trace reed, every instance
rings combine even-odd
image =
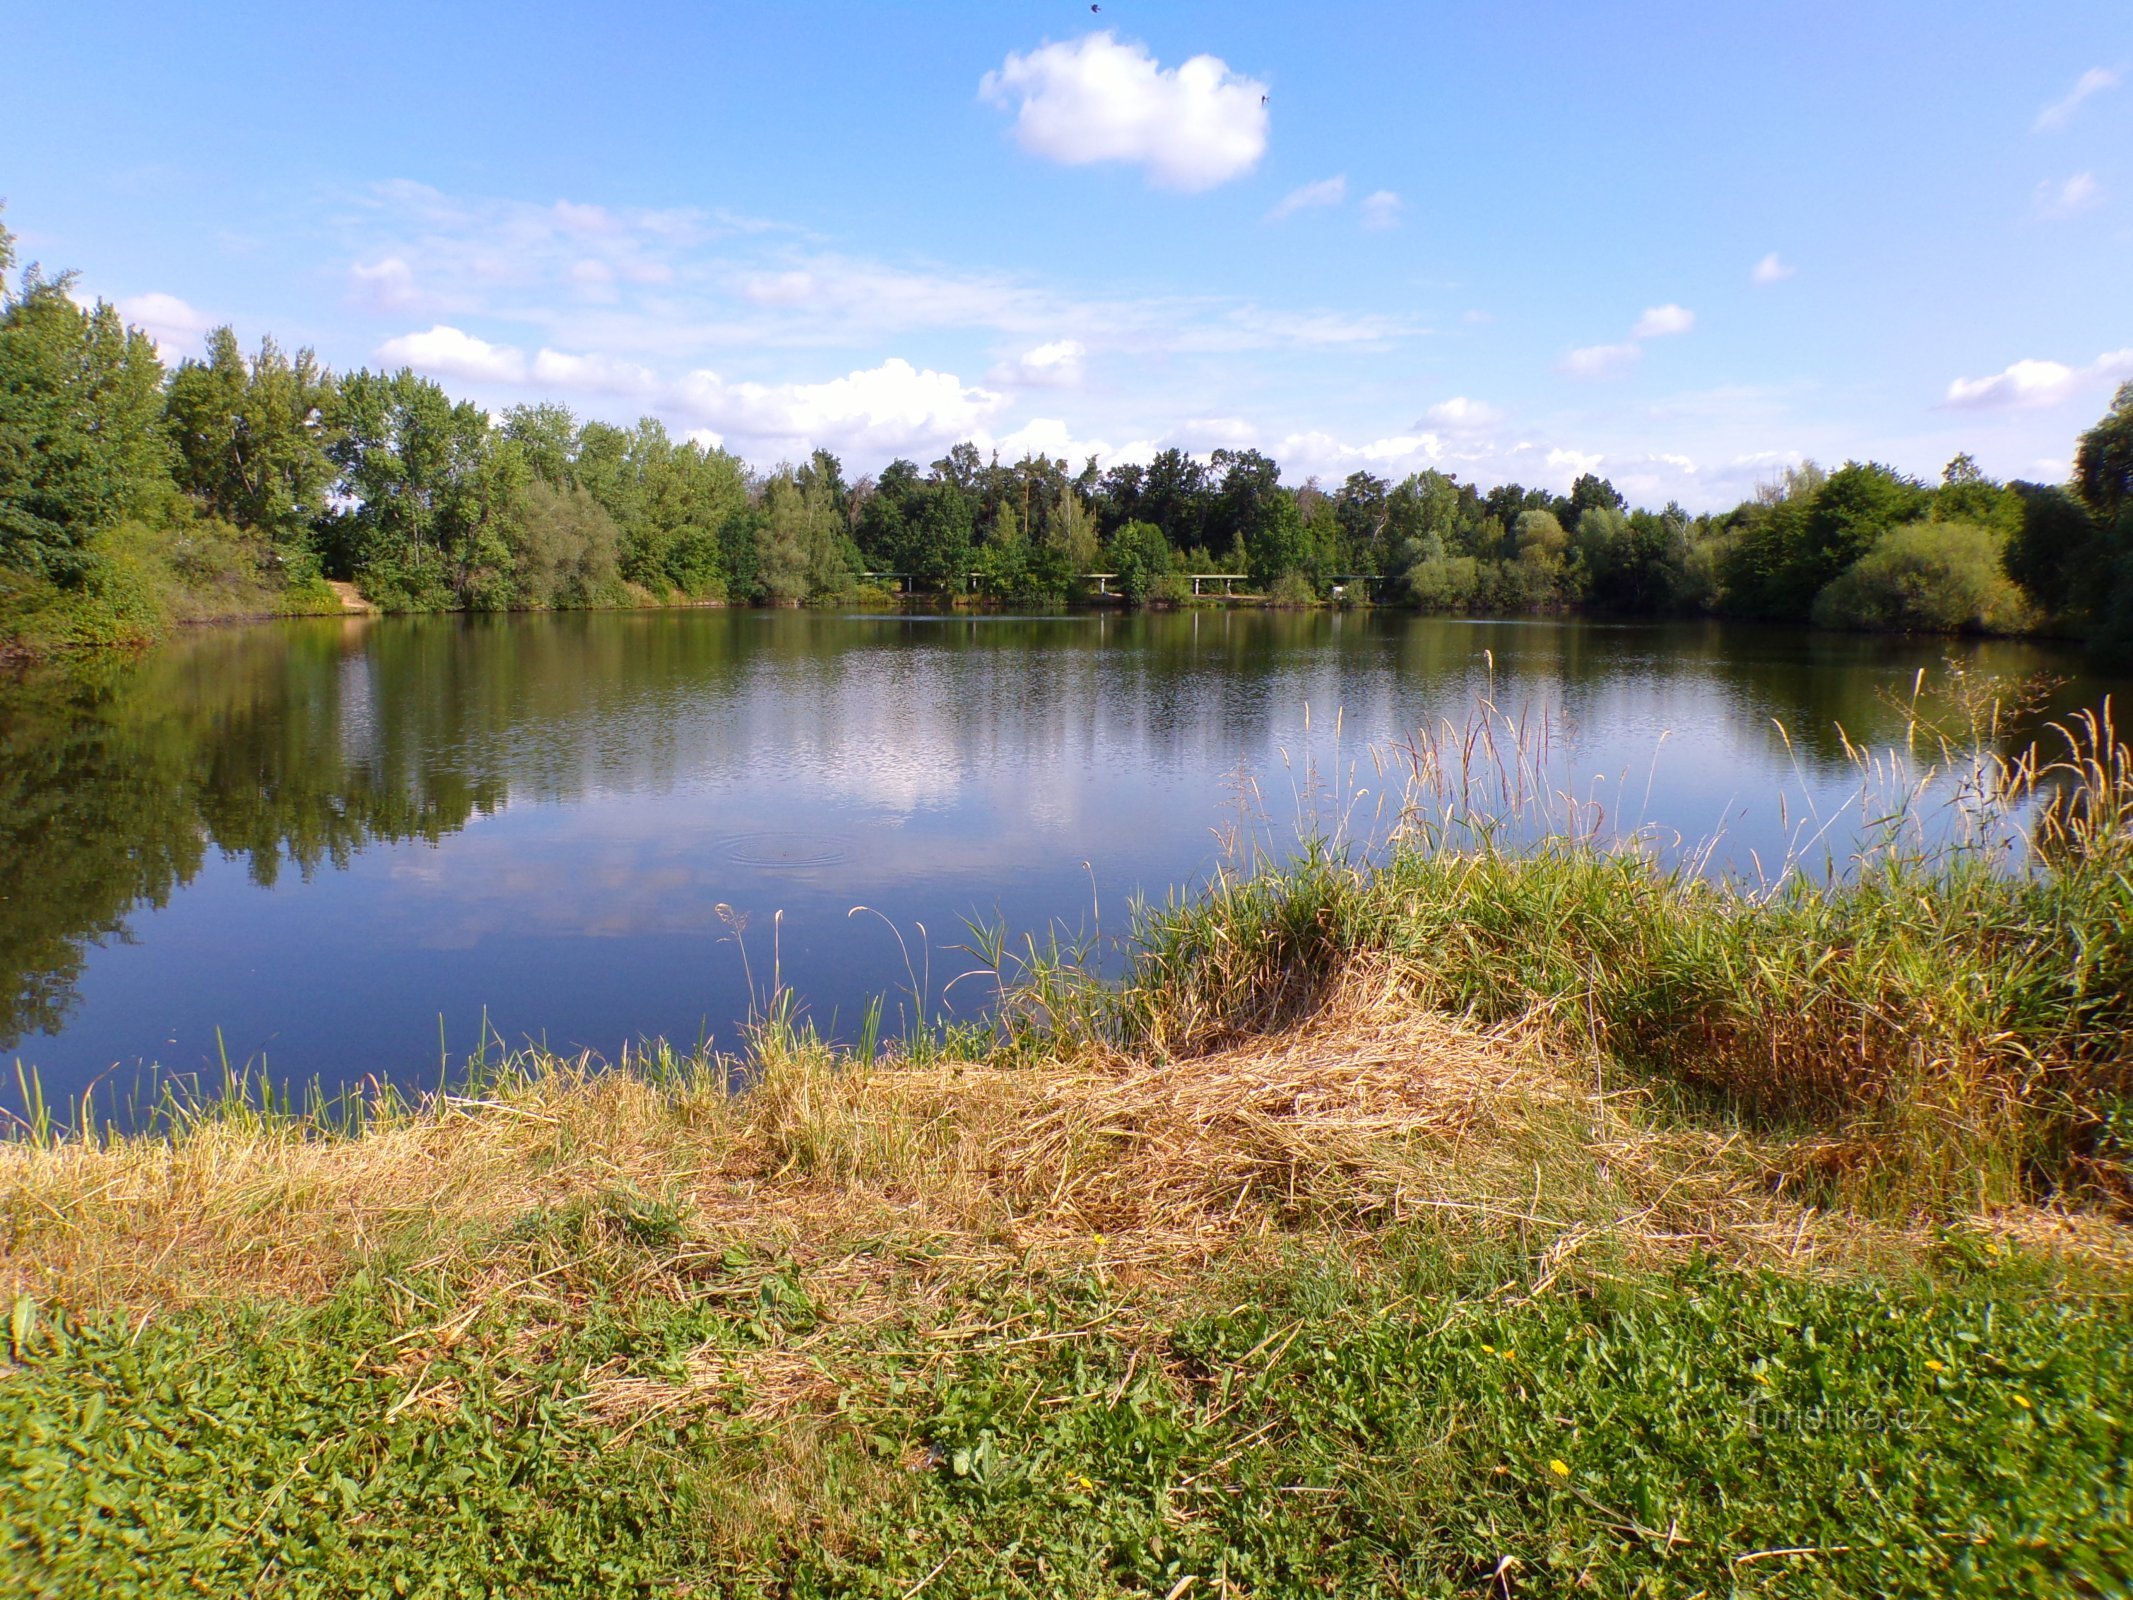
[[[1692,1091],[1745,1126],[1796,1137],[1793,1182],[1887,1211],[2066,1198],[2124,1206],[2133,1196],[2128,1096],[2133,1093],[2133,767],[2104,710],[2061,726],[2015,755],[1941,745],[1923,768],[1860,751],[1862,812],[1877,819],[1865,843],[1842,861],[1800,854],[1752,881],[1710,872],[1705,852],[1663,861],[1647,835],[1604,831],[1591,808],[1537,781],[1534,744],[1479,728],[1410,749],[1411,780],[1397,829],[1380,851],[1312,839],[1292,862],[1222,877],[1204,894],[1143,915],[1124,985],[1055,1012],[1129,1047],[1186,1057],[1227,1039],[1277,1030],[1311,1010],[1354,961],[1391,962],[1414,1004],[1493,1026],[1519,1019],[1543,1025],[1567,1049],[1598,1054],[1624,1083]],[[1539,813],[1543,826],[1506,836]]]

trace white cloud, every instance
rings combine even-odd
[[[2104,353],[2086,367],[2073,368],[2056,361],[2031,358],[2016,361],[1997,374],[1979,378],[1957,378],[1950,383],[1942,404],[1959,409],[2031,409],[2058,405],[2087,388],[2119,381],[2133,375],[2133,348]]]
[[[539,384],[598,393],[646,396],[654,395],[660,387],[658,376],[648,367],[597,354],[575,355],[544,348],[535,354],[532,371],[533,380]]]
[[[203,336],[216,325],[216,320],[175,295],[158,291],[118,299],[116,308],[124,320],[149,334],[166,364],[173,364],[199,350]]]
[[[1091,455],[1107,461],[1116,456],[1112,446],[1100,439],[1081,439],[1063,420],[1052,418],[1033,418],[1021,427],[995,439],[980,434],[975,441],[981,449],[997,448],[1003,460],[1015,461],[1031,455],[1067,461],[1071,470],[1076,470]],[[1154,446],[1145,446],[1149,455],[1154,454]]]
[[[1466,430],[1490,427],[1501,421],[1501,414],[1494,406],[1462,396],[1456,396],[1428,408],[1425,418],[1446,428]]]
[[[1074,339],[1060,339],[1036,346],[1009,362],[1002,363],[987,374],[987,381],[1018,387],[1067,388],[1078,386],[1083,381],[1086,346]]]
[[[1957,378],[1948,387],[1944,403],[1954,407],[1984,409],[2053,405],[2067,398],[2075,384],[2076,372],[2063,364],[2049,360],[2022,359],[1997,374],[1977,379]]]
[[[473,382],[516,384],[524,381],[528,371],[525,354],[515,347],[490,343],[450,325],[439,324],[423,332],[406,334],[386,341],[376,350],[376,358],[388,367],[407,366],[429,375],[454,377]]]
[[[796,454],[817,446],[868,457],[892,454],[923,445],[943,445],[972,436],[1007,404],[1004,395],[964,384],[952,374],[914,367],[907,361],[894,357],[878,366],[819,383],[730,383],[708,369],[692,372],[677,385],[669,402],[695,422],[730,437]]]
[[[1770,252],[1757,262],[1751,272],[1751,280],[1758,285],[1769,285],[1784,281],[1796,275],[1797,268],[1783,261],[1777,252]]]
[[[1552,448],[1547,453],[1545,460],[1548,471],[1558,477],[1572,480],[1585,474],[1595,472],[1606,458],[1600,453],[1583,452],[1562,448]]]
[[[1693,312],[1677,304],[1670,303],[1646,309],[1632,329],[1627,342],[1602,344],[1570,349],[1557,363],[1557,371],[1579,379],[1594,379],[1613,375],[1627,369],[1642,358],[1641,341],[1686,333],[1694,327],[1696,319]]]
[[[448,196],[422,185],[389,183],[358,198],[349,238],[362,250],[347,273],[351,299],[405,327],[417,318],[461,326],[515,322],[533,329],[514,343],[596,351],[669,369],[733,359],[735,351],[808,348],[876,352],[926,330],[978,330],[1001,337],[1003,349],[1072,340],[1090,351],[1215,354],[1247,350],[1385,344],[1426,331],[1408,315],[1262,305],[1207,291],[1089,294],[1022,273],[854,257],[798,241],[766,224],[744,226],[718,213],[651,211]]]
[[[2102,200],[2102,188],[2091,172],[2080,172],[2060,182],[2048,180],[2038,186],[2036,199],[2037,209],[2044,217],[2056,220],[2068,219],[2091,209]]]
[[[1614,343],[1575,348],[1567,352],[1557,364],[1557,371],[1576,378],[1599,378],[1621,371],[1641,359],[1642,353],[1640,346],[1634,343]]]
[[[1446,456],[1443,440],[1430,432],[1391,435],[1360,444],[1348,444],[1323,431],[1292,433],[1283,439],[1275,452],[1285,477],[1293,480],[1309,474],[1328,479],[1341,479],[1358,470],[1396,478],[1432,467]]]
[[[1265,216],[1266,222],[1278,222],[1302,209],[1335,206],[1345,202],[1348,181],[1343,173],[1305,184],[1285,195]]]
[[[422,303],[422,297],[415,284],[413,270],[407,261],[397,256],[390,256],[371,263],[353,263],[349,269],[352,299],[370,309],[385,312],[398,312],[414,309]]]
[[[1685,308],[1672,303],[1647,309],[1632,330],[1631,338],[1637,340],[1682,334],[1691,330],[1695,323],[1695,313]]]
[[[1115,161],[1144,166],[1157,185],[1189,192],[1203,190],[1248,173],[1266,150],[1269,123],[1264,83],[1233,73],[1221,59],[1201,54],[1167,71],[1140,45],[1123,43],[1106,30],[1072,42],[1048,43],[1026,54],[1010,53],[1000,68],[981,79],[979,98],[996,105],[1016,107],[1015,136],[1025,151],[1068,165]]]
[[[2034,126],[2036,131],[2056,130],[2065,126],[2082,103],[2094,95],[2117,87],[2121,83],[2120,75],[2112,70],[2098,67],[2087,70],[2078,78],[2069,93],[2060,100],[2043,108],[2037,116]]]
[[[1378,190],[1366,197],[1361,204],[1362,226],[1370,231],[1386,231],[1398,225],[1404,204],[1396,192],[1389,190]]]
[[[1187,418],[1178,432],[1181,438],[1191,440],[1201,447],[1239,449],[1256,447],[1260,441],[1259,430],[1247,419],[1232,416],[1218,417]]]

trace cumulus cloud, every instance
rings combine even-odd
[[[1010,52],[1000,69],[986,73],[978,88],[981,100],[1016,111],[1015,139],[1027,152],[1067,165],[1118,162],[1143,166],[1156,185],[1188,192],[1202,191],[1245,174],[1255,166],[1267,146],[1266,84],[1233,72],[1224,61],[1204,53],[1167,70],[1139,43],[1123,43],[1107,30],[1070,42],[1049,43],[1025,54]]]
[[[1120,453],[1103,439],[1079,437],[1064,420],[1053,418],[1033,418],[1021,427],[995,439],[981,433],[975,440],[980,449],[997,449],[1003,460],[1018,460],[1031,455],[1068,462],[1075,469],[1091,455],[1105,461],[1120,459]],[[1153,444],[1138,446],[1150,457],[1155,451]]]
[[[1288,434],[1274,451],[1289,478],[1304,473],[1335,480],[1357,471],[1370,471],[1380,475],[1397,477],[1428,468],[1445,458],[1444,441],[1434,433],[1420,432],[1391,435],[1352,445],[1322,430]]]
[[[171,364],[199,350],[204,335],[216,324],[216,320],[175,295],[158,291],[118,299],[116,308],[127,323],[139,327],[153,339],[163,360]]]
[[[1347,181],[1343,173],[1305,184],[1285,195],[1265,216],[1267,222],[1278,222],[1300,210],[1317,207],[1337,206],[1346,199]]]
[[[962,383],[956,376],[892,358],[877,366],[823,382],[767,385],[749,382],[731,383],[709,369],[689,373],[675,388],[670,403],[695,422],[723,435],[798,452],[817,445],[865,456],[895,453],[920,445],[943,444],[972,436],[1007,404],[1004,395]]]
[[[1425,419],[1448,429],[1466,430],[1490,427],[1501,421],[1501,414],[1494,406],[1462,396],[1455,396],[1428,408]]]
[[[490,343],[451,325],[438,324],[425,331],[407,334],[385,341],[376,351],[376,359],[390,367],[408,366],[426,374],[458,378],[472,382],[513,384],[525,381],[529,370],[523,351],[510,346]]]
[[[2119,86],[2121,79],[2116,71],[2099,67],[2088,69],[2078,78],[2069,93],[2060,100],[2044,107],[2039,113],[2034,124],[2036,131],[2049,131],[2063,128],[2082,104],[2091,97]]]
[[[2080,172],[2062,181],[2048,180],[2039,185],[2036,200],[2038,212],[2048,219],[2061,220],[2073,217],[2093,208],[2102,199],[2102,188],[2091,172]]]
[[[532,368],[532,378],[539,384],[587,392],[652,397],[660,388],[658,376],[648,367],[598,354],[569,354],[546,348],[537,351]]]
[[[1086,348],[1079,340],[1061,339],[1038,345],[1010,361],[998,365],[987,374],[988,381],[1024,388],[1065,388],[1078,386],[1083,380]]]
[[[1637,343],[1614,343],[1575,348],[1567,352],[1558,363],[1558,370],[1566,375],[1578,378],[1598,378],[1619,372],[1641,360],[1642,350]]]
[[[1695,313],[1674,303],[1647,309],[1632,330],[1631,339],[1640,340],[1686,333],[1695,326]]]
[[[2104,353],[2086,367],[2075,368],[2053,360],[2029,358],[2016,361],[1998,373],[1978,378],[1957,378],[1950,383],[1942,404],[1957,409],[2032,409],[2058,405],[2083,390],[2133,377],[2133,348]]]
[[[1770,252],[1757,262],[1751,272],[1751,280],[1758,285],[1769,285],[1784,281],[1796,275],[1797,268],[1783,261],[1777,252]]]
[[[1377,231],[1389,230],[1398,224],[1404,204],[1396,192],[1389,190],[1378,190],[1366,197],[1361,204],[1362,225],[1368,230]]]

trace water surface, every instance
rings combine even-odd
[[[1641,626],[1249,611],[979,619],[703,611],[500,618],[341,619],[195,632],[136,660],[107,659],[0,680],[0,1041],[58,1096],[105,1075],[266,1063],[275,1077],[340,1085],[373,1074],[421,1083],[492,1035],[609,1055],[648,1035],[731,1044],[756,992],[780,978],[847,1035],[869,995],[912,988],[967,1012],[983,1005],[964,920],[1120,934],[1129,899],[1199,882],[1240,846],[1293,847],[1298,813],[1365,833],[1390,787],[1367,749],[1467,718],[1483,696],[1546,737],[1555,776],[1605,807],[1611,823],[1720,842],[1716,861],[1746,870],[1781,859],[1816,814],[1838,819],[1823,844],[1841,849],[1859,784],[1843,741],[1898,738],[1903,694],[1950,646],[1696,624]],[[2062,708],[2106,692],[2075,654],[2003,642],[1959,649],[1971,671],[2059,674]]]

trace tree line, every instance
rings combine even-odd
[[[853,481],[830,452],[755,473],[729,451],[673,436],[654,418],[627,429],[540,404],[493,415],[412,371],[337,373],[268,339],[249,352],[226,326],[173,371],[109,303],[77,303],[71,278],[30,267],[0,289],[0,638],[63,643],[150,636],[172,616],[339,609],[327,580],[345,580],[386,610],[493,610],[703,601],[802,603],[851,598],[870,582],[1028,603],[1071,601],[1102,571],[1136,603],[1185,599],[1189,573],[1228,572],[1274,600],[1306,603],[1340,594],[1443,611],[1730,615],[1881,629],[2015,632],[2039,628],[2133,640],[2133,384],[2080,442],[2071,484],[1996,483],[1961,455],[1931,484],[1874,463],[1792,467],[1725,514],[1631,508],[1607,480],[1586,473],[1564,495],[1514,484],[1485,489],[1439,471],[1284,485],[1278,462],[1257,450],[1163,451],[1146,463],[1081,466],[1033,454],[1009,463],[963,442],[927,466],[901,459]],[[13,268],[13,239],[0,227],[0,275]]]

